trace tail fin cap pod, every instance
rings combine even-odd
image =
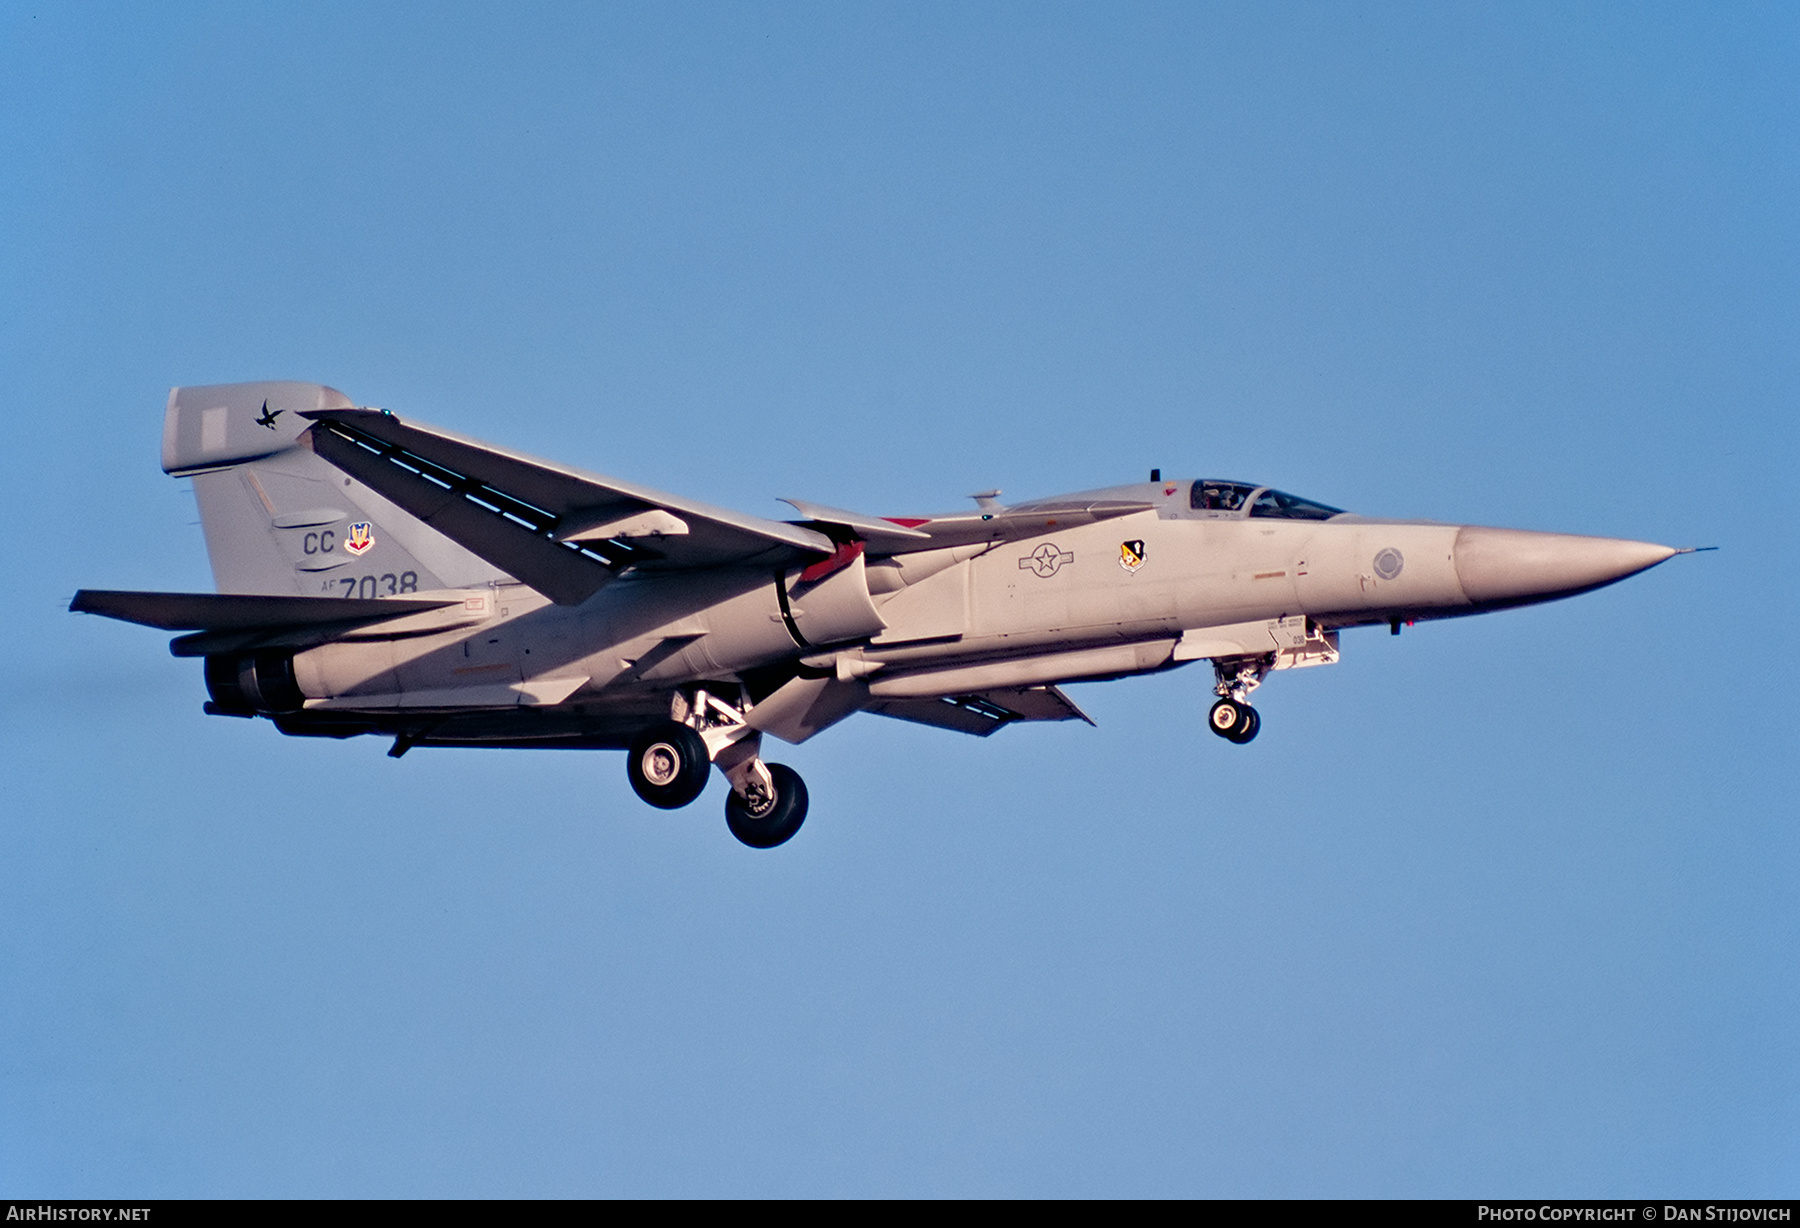
[[[353,403],[341,392],[322,385],[291,381],[264,382],[172,388],[167,402],[162,447],[162,468],[172,476],[183,476],[240,463],[289,449],[311,422],[301,417],[301,412],[352,407]]]

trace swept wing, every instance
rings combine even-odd
[[[562,605],[578,605],[624,569],[680,570],[739,565],[783,566],[831,556],[834,546],[826,535],[804,527],[730,511],[635,484],[568,468],[402,420],[383,410],[308,411],[315,424],[301,439],[311,450],[459,544]]]

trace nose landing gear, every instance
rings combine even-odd
[[[1243,744],[1253,740],[1260,728],[1260,716],[1256,710],[1246,703],[1229,698],[1223,698],[1216,702],[1209,715],[1209,726],[1214,733],[1236,744]]]
[[[1260,715],[1248,702],[1248,695],[1255,690],[1275,663],[1273,654],[1253,657],[1214,658],[1213,662],[1215,674],[1215,691],[1220,697],[1209,713],[1208,724],[1214,733],[1235,744],[1246,744],[1255,738],[1260,729]]]

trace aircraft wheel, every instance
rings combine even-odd
[[[711,765],[705,744],[699,733],[690,727],[671,721],[665,721],[647,728],[635,738],[628,752],[628,774],[632,787],[641,799],[653,806],[664,809],[675,809],[688,805],[700,795],[708,781]]]
[[[1252,707],[1246,706],[1241,707],[1244,719],[1239,729],[1225,736],[1235,744],[1246,744],[1256,737],[1260,729],[1260,714]]]
[[[806,817],[809,803],[806,787],[798,773],[783,764],[766,764],[776,795],[758,808],[754,808],[734,791],[728,795],[726,802],[726,819],[732,834],[743,843],[753,848],[765,849],[775,847],[789,840],[799,829]]]
[[[1209,717],[1209,726],[1215,734],[1229,740],[1237,740],[1238,731],[1246,725],[1246,714],[1255,711],[1248,706],[1228,698],[1222,698],[1212,707]]]

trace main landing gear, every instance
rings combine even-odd
[[[731,833],[743,843],[753,848],[772,848],[785,842],[797,832],[806,817],[809,800],[805,784],[797,772],[785,765],[769,763],[766,767],[769,783],[767,789],[752,787],[745,796],[734,790],[726,799],[726,820]]]
[[[653,806],[664,809],[680,809],[696,800],[704,789],[710,774],[711,760],[703,737],[692,727],[671,721],[662,721],[640,733],[629,748],[628,775],[633,788],[641,799]]]
[[[1248,702],[1248,697],[1260,684],[1274,664],[1274,654],[1252,657],[1215,658],[1213,662],[1215,674],[1215,691],[1220,697],[1210,710],[1208,724],[1214,733],[1235,744],[1246,744],[1255,738],[1260,729],[1260,715]]]
[[[715,763],[732,785],[726,801],[726,823],[736,839],[753,848],[773,848],[789,840],[802,826],[808,810],[808,792],[799,774],[782,764],[765,764],[760,757],[761,734],[746,723],[749,704],[741,698],[735,704],[702,688],[677,693],[671,703],[671,718],[648,727],[634,739],[628,751],[627,770],[632,787],[642,800],[661,809],[676,809],[694,802],[703,790]]]

